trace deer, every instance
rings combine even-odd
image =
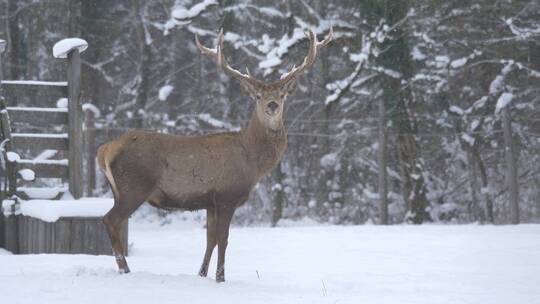
[[[120,273],[130,273],[124,253],[120,232],[122,225],[137,208],[145,202],[155,207],[167,210],[206,210],[206,248],[198,276],[206,277],[214,247],[218,247],[216,278],[217,283],[225,281],[225,257],[231,220],[236,209],[245,203],[255,185],[279,163],[287,145],[287,135],[283,121],[284,100],[295,90],[297,77],[314,64],[318,51],[332,40],[333,32],[331,27],[323,41],[318,41],[314,31],[308,31],[309,46],[308,53],[299,67],[295,66],[278,80],[269,85],[255,78],[248,72],[244,74],[229,66],[225,58],[223,29],[219,32],[215,49],[203,46],[196,35],[195,42],[201,53],[217,59],[217,65],[227,75],[238,80],[241,86],[256,103],[248,124],[239,131],[208,134],[199,136],[185,136],[132,130],[99,147],[97,157],[99,166],[105,175],[113,194],[114,205],[102,219],[111,241],[112,249]]]

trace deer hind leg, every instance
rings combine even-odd
[[[199,271],[199,276],[206,277],[208,272],[208,269],[212,254],[217,243],[216,238],[216,210],[213,208],[208,208],[207,211],[207,242],[206,249],[203,261],[201,267]]]
[[[129,273],[130,271],[125,258],[125,249],[123,245],[121,231],[123,224],[127,219],[132,212],[127,212],[120,207],[120,205],[115,202],[114,207],[104,216],[103,221],[107,229],[108,234],[111,241],[112,248],[114,256],[118,265],[119,271],[121,273]]]
[[[123,245],[121,231],[123,224],[129,217],[146,199],[151,191],[149,187],[134,187],[135,190],[130,192],[121,191],[122,189],[117,187],[117,185],[108,165],[107,164],[106,175],[114,195],[114,207],[103,217],[103,222],[106,227],[111,242],[113,253],[119,268],[119,273],[129,273],[130,271],[125,258],[126,249]]]
[[[235,209],[233,206],[225,206],[217,209],[216,233],[217,237],[218,253],[218,258],[216,274],[216,279],[217,283],[225,281],[225,271],[224,269],[226,248],[228,244],[229,229],[232,217],[234,213]]]

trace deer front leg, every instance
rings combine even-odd
[[[216,279],[217,283],[225,281],[225,273],[224,269],[226,248],[228,244],[228,239],[230,223],[235,210],[235,208],[231,206],[232,207],[224,207],[217,209],[217,226],[216,224],[217,232],[218,258],[216,275]]]
[[[207,234],[207,242],[206,249],[203,261],[201,267],[199,271],[199,276],[203,277],[207,277],[208,269],[209,265],[213,251],[216,245],[216,210],[213,208],[209,208],[207,211],[207,222],[206,226]]]

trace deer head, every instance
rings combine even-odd
[[[256,103],[255,113],[260,121],[268,128],[274,130],[280,129],[283,125],[283,120],[282,122],[284,101],[289,94],[293,92],[296,86],[296,78],[314,63],[319,49],[327,45],[333,39],[333,29],[331,27],[329,32],[323,41],[318,41],[314,31],[309,31],[307,35],[309,39],[309,48],[308,53],[303,62],[300,66],[294,67],[288,72],[282,75],[280,79],[271,84],[267,84],[253,77],[246,68],[246,74],[243,73],[229,66],[223,53],[224,43],[223,29],[219,32],[216,49],[213,49],[203,46],[196,35],[195,40],[197,46],[202,53],[208,55],[216,57],[218,64],[226,74],[239,80],[242,86]]]

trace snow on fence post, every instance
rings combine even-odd
[[[80,72],[81,68],[80,55],[88,46],[85,40],[78,38],[68,38],[60,41],[55,44],[53,48],[53,56],[56,58],[68,58],[68,64],[67,78],[68,82],[68,110],[69,116],[68,120],[69,146],[69,189],[72,195],[76,199],[82,197],[83,193],[83,135],[82,124],[83,118],[82,113],[82,109],[80,101]]]

